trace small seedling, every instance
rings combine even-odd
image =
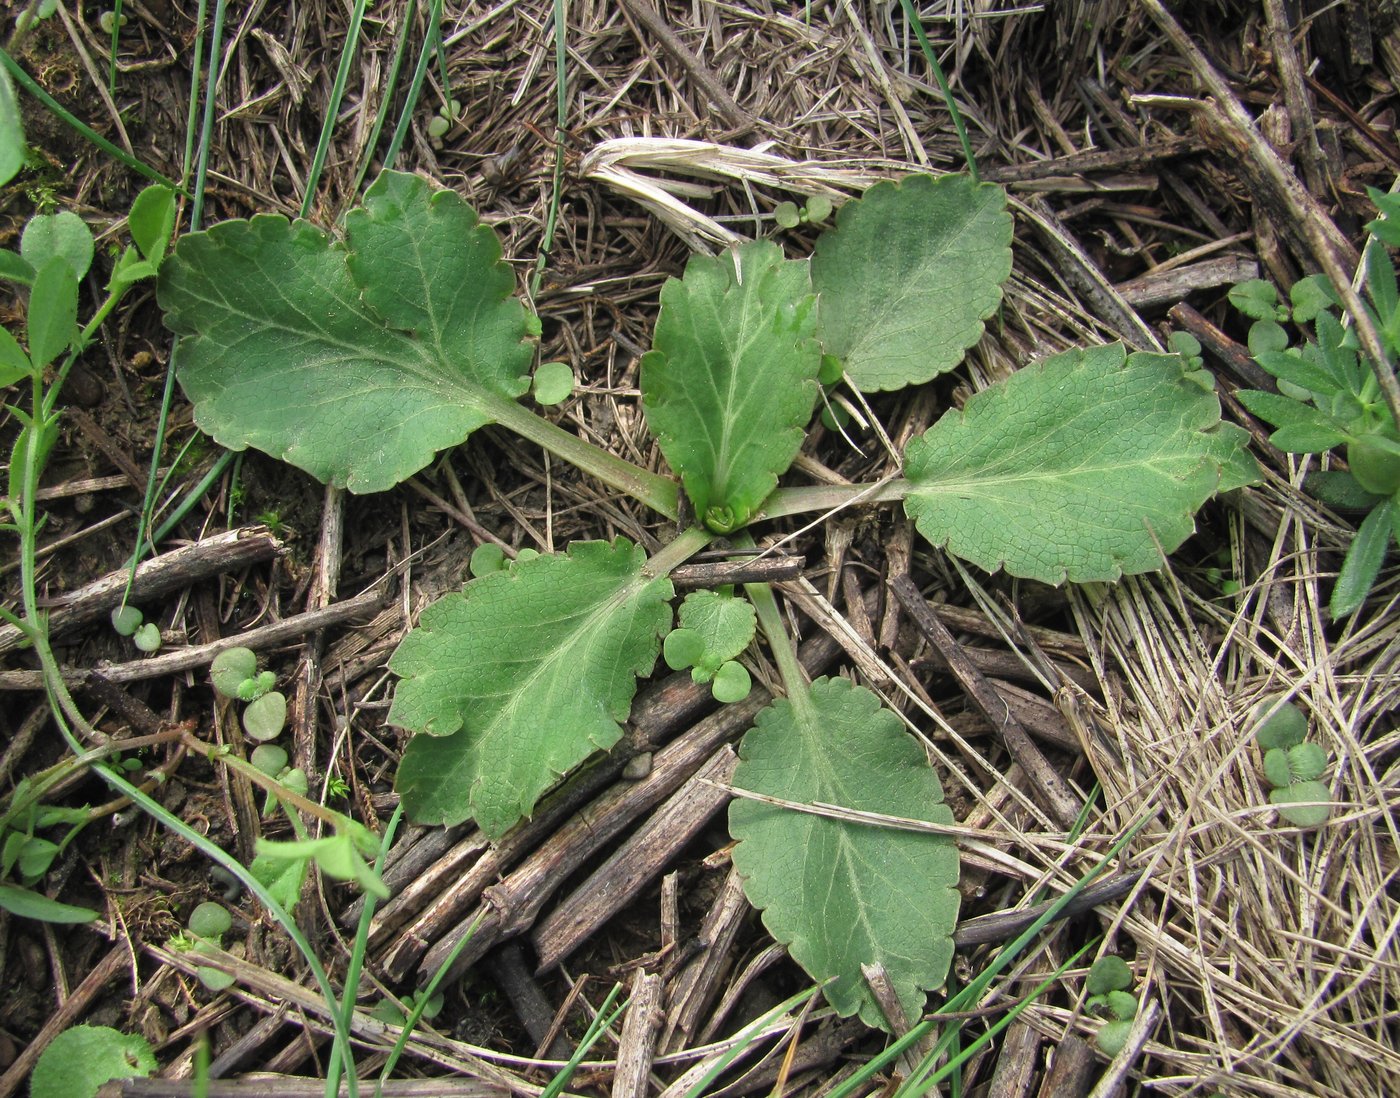
[[[162,643],[159,627],[154,622],[148,622],[141,625],[134,633],[132,639],[136,648],[145,653],[150,654],[159,650]]]
[[[111,614],[111,623],[115,632],[124,637],[132,637],[144,622],[142,611],[136,607],[128,605],[123,605],[113,610]]]
[[[1304,741],[1308,728],[1307,718],[1295,704],[1280,697],[1265,698],[1253,710],[1252,719],[1257,722],[1254,735],[1259,746],[1264,752],[1263,773],[1271,785],[1270,802],[1277,807],[1282,818],[1299,828],[1320,827],[1330,817],[1331,809],[1325,802],[1330,800],[1330,790],[1320,779],[1327,766],[1327,754],[1320,745]]]
[[[572,369],[564,362],[545,362],[538,367],[533,378],[532,390],[535,401],[542,406],[552,406],[561,403],[571,395],[575,386],[575,379]]]
[[[780,202],[774,209],[774,219],[781,228],[791,230],[802,224],[820,224],[828,219],[832,214],[833,206],[830,200],[824,196],[817,195],[809,198],[803,208],[790,201]]]
[[[371,1016],[389,1024],[400,1025],[405,1023],[410,1015],[417,1009],[419,1002],[423,1000],[424,992],[410,992],[401,998],[402,1006],[388,999],[381,1000],[371,1009]],[[430,1021],[440,1013],[444,1003],[444,994],[438,991],[426,999],[420,1017]]]
[[[491,542],[486,542],[474,548],[469,561],[469,571],[475,579],[491,573],[500,571],[506,567],[506,559],[504,551],[499,545]]]
[[[195,907],[187,920],[187,927],[194,940],[193,949],[197,952],[211,952],[221,948],[223,935],[232,928],[232,916],[222,904],[206,900]],[[198,966],[196,976],[209,991],[218,992],[225,990],[235,982],[232,975],[210,966]]]
[[[249,703],[243,713],[242,722],[245,733],[252,739],[259,741],[275,739],[285,727],[287,708],[286,696],[275,690],[276,674],[270,671],[258,672],[255,653],[245,647],[233,647],[218,654],[211,663],[210,676],[216,691],[226,697]]]
[[[1349,615],[1362,605],[1374,584],[1392,540],[1400,537],[1400,434],[1377,378],[1375,365],[1361,355],[1354,329],[1345,328],[1333,313],[1338,301],[1326,279],[1315,275],[1296,282],[1285,305],[1269,283],[1254,279],[1231,290],[1230,301],[1253,321],[1247,342],[1257,363],[1276,379],[1278,393],[1242,390],[1238,397],[1246,408],[1275,427],[1269,441],[1285,453],[1321,453],[1343,446],[1349,469],[1310,474],[1304,487],[1336,509],[1366,512],[1343,561],[1328,607],[1334,619]],[[1375,240],[1365,249],[1368,312],[1391,361],[1400,355],[1400,291],[1387,249],[1379,244],[1400,241],[1400,197],[1371,189],[1371,197],[1384,217],[1366,225]],[[1293,348],[1283,322],[1313,327],[1313,339]]]
[[[1098,959],[1090,969],[1086,982],[1087,998],[1084,1005],[1089,1012],[1106,1019],[1095,1035],[1096,1044],[1108,1057],[1116,1056],[1124,1046],[1139,1006],[1138,999],[1126,990],[1132,986],[1132,971],[1123,959],[1113,954]]]

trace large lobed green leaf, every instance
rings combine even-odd
[[[362,493],[390,488],[427,464],[438,450],[458,443],[491,419],[492,400],[516,398],[527,389],[530,357],[524,309],[511,295],[514,283],[494,234],[455,193],[435,190],[417,176],[385,171],[347,219],[347,242],[342,245],[311,224],[268,214],[219,224],[183,238],[160,268],[159,299],[168,326],[183,337],[176,370],[202,428],[232,450],[252,446],[298,466],[323,480]]]
[[[835,228],[818,239],[811,261],[813,284],[819,295],[819,336],[825,353],[840,359],[850,382],[863,391],[893,390],[928,380],[956,366],[983,332],[983,322],[1000,304],[1002,284],[1010,274],[1012,225],[1002,188],[960,175],[914,175],[897,182],[878,183],[839,211]]]
[[[960,903],[958,851],[948,837],[842,821],[747,799],[735,799],[729,809],[731,835],[739,841],[733,855],[750,900],[763,911],[764,924],[815,980],[827,981],[823,994],[843,1017],[858,1012],[871,1025],[889,1028],[863,977],[860,965],[879,963],[886,969],[909,1021],[923,1009],[926,991],[941,987],[953,955],[952,936]],[[871,692],[840,679],[818,679],[803,696],[780,701],[761,712],[742,744],[734,786],[792,802],[825,804],[948,825],[954,818],[942,801],[942,789],[921,748]]]
[[[1193,514],[1217,491],[1252,481],[1255,471],[1243,451],[1247,433],[1220,420],[1219,402],[1195,374],[1186,374],[1180,356],[1127,352],[1117,344],[1066,352],[1020,370],[1005,381],[972,397],[961,412],[950,412],[906,449],[905,472],[913,486],[904,507],[926,539],[988,570],[1004,567],[1011,574],[1047,582],[1107,580],[1160,568],[1162,554],[1174,551],[1194,530]]]
[[[532,810],[541,793],[594,751],[614,745],[629,711],[638,676],[650,673],[671,618],[669,580],[644,576],[645,553],[625,539],[571,544],[567,555],[544,555],[478,579],[427,608],[391,658],[389,668],[401,677],[388,721],[419,733],[405,750],[396,782],[410,818],[424,822],[453,824],[472,817],[487,835],[498,837]]]
[[[646,414],[668,463],[679,474],[697,514],[713,529],[724,533],[742,526],[767,497],[799,451],[816,399],[820,352],[814,340],[814,304],[806,262],[784,260],[780,249],[770,242],[752,242],[719,257],[695,257],[688,263],[683,280],[670,280],[663,288],[653,350],[643,357],[641,383]]]

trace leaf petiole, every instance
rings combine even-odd
[[[674,480],[648,471],[587,442],[541,417],[515,401],[484,391],[479,398],[480,409],[495,423],[536,444],[563,460],[673,520],[679,517],[678,486]]]

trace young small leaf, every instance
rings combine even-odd
[[[1381,437],[1372,435],[1355,439],[1347,446],[1347,461],[1354,479],[1367,491],[1382,496],[1393,496],[1400,488],[1400,455],[1383,446]]]
[[[1305,781],[1274,789],[1270,794],[1270,802],[1279,808],[1280,817],[1299,828],[1311,828],[1321,826],[1331,815],[1331,794],[1327,786],[1319,781]]]
[[[39,215],[31,218],[22,233],[20,254],[36,272],[55,258],[62,259],[76,281],[86,274],[93,260],[95,248],[91,231],[78,215],[66,210],[50,215]]]
[[[1271,443],[1288,452],[1322,452],[1347,440],[1347,433],[1342,426],[1325,413],[1289,397],[1255,390],[1241,390],[1235,395],[1249,411],[1279,428],[1270,438]]]
[[[1116,955],[1105,955],[1094,962],[1089,971],[1086,981],[1086,992],[1090,995],[1104,995],[1111,991],[1121,991],[1130,987],[1133,979],[1131,968],[1122,958]]]
[[[26,286],[32,285],[35,274],[33,267],[17,253],[8,249],[0,249],[0,280],[7,281]]]
[[[1289,749],[1287,753],[1287,764],[1291,782],[1317,781],[1327,767],[1327,753],[1321,745],[1309,742],[1304,742]]]
[[[1337,382],[1327,371],[1297,351],[1267,351],[1254,355],[1258,364],[1275,377],[1311,392],[1331,395],[1338,390]]]
[[[289,757],[287,751],[283,748],[274,744],[264,743],[256,747],[251,753],[249,759],[250,763],[261,772],[274,778],[288,765]]]
[[[52,258],[39,268],[29,298],[27,316],[27,332],[30,359],[36,371],[48,365],[67,349],[77,334],[77,308],[78,282],[64,258]]]
[[[128,219],[128,225],[132,238],[143,256],[158,267],[168,247],[175,225],[176,209],[173,190],[162,184],[152,184],[141,191],[133,202]]]
[[[1368,511],[1384,498],[1363,488],[1351,473],[1338,470],[1311,470],[1305,476],[1303,487],[1306,492],[1328,506],[1343,511]]]
[[[7,329],[0,328],[0,389],[30,376],[33,372],[32,363],[19,344]]]
[[[228,698],[237,699],[240,685],[247,680],[255,678],[257,671],[256,655],[248,648],[239,646],[224,650],[215,656],[210,667],[210,678],[217,692]]]
[[[663,657],[668,667],[673,670],[678,671],[695,666],[703,659],[705,651],[705,640],[695,629],[677,628],[667,634],[663,643]]]
[[[63,1031],[46,1047],[35,1065],[30,1081],[30,1098],[93,1098],[104,1084],[112,1080],[143,1077],[152,1074],[158,1067],[151,1045],[140,1035],[128,1035],[107,1027],[80,1025]]]
[[[962,412],[950,412],[906,449],[905,472],[912,485],[904,507],[925,539],[992,572],[1003,566],[1010,574],[1048,582],[1107,580],[1154,569],[1194,531],[1194,513],[1222,486],[1222,472],[1230,484],[1238,482],[1235,466],[1247,434],[1221,421],[1218,399],[1183,377],[1179,356],[1125,352],[1121,344],[1067,352],[1024,368],[1004,381],[970,398]]]
[[[254,740],[262,741],[274,739],[279,735],[285,726],[287,713],[287,701],[284,695],[275,690],[264,694],[248,705],[242,716],[242,722],[245,733]]]
[[[720,533],[739,528],[759,508],[798,453],[816,400],[820,353],[814,339],[814,305],[806,263],[785,260],[776,244],[759,240],[719,257],[696,256],[688,262],[683,280],[670,280],[663,286],[653,349],[642,358],[641,383],[646,416],[671,467],[679,474],[696,513]]]
[[[0,186],[7,184],[18,172],[25,162],[25,142],[21,116],[13,85],[7,72],[0,71]]]
[[[144,622],[143,615],[139,608],[129,605],[124,605],[113,609],[110,616],[112,627],[117,634],[126,637],[131,637]]]
[[[1297,323],[1312,322],[1324,310],[1338,304],[1335,292],[1325,275],[1318,274],[1299,279],[1290,290],[1290,299],[1292,306],[1292,319]],[[1392,288],[1394,283],[1393,272],[1391,278]]]
[[[1236,285],[1228,291],[1228,300],[1237,310],[1248,317],[1257,320],[1271,320],[1275,318],[1278,301],[1277,289],[1270,283],[1261,279],[1251,279]]]
[[[210,966],[198,966],[195,972],[196,976],[207,990],[216,993],[226,990],[236,982],[235,977],[231,974]]]
[[[732,855],[750,901],[763,911],[764,924],[815,980],[824,981],[824,996],[843,1017],[858,1012],[870,1026],[889,1027],[862,975],[861,964],[882,963],[909,1020],[922,1009],[926,992],[942,985],[953,953],[952,936],[959,906],[957,850],[950,838],[847,822],[741,798],[729,805],[730,830],[739,843]],[[871,692],[840,679],[817,679],[803,696],[779,701],[761,712],[742,742],[734,786],[801,804],[816,802],[945,824],[953,823],[938,780],[919,745]]]
[[[491,573],[500,571],[507,565],[504,550],[497,544],[490,542],[485,542],[474,548],[469,561],[469,571],[475,579]]]
[[[20,917],[58,924],[77,924],[90,922],[102,917],[100,913],[92,909],[62,903],[30,889],[0,883],[0,908]]]
[[[205,901],[196,906],[191,912],[186,924],[192,933],[202,938],[218,940],[232,928],[232,916],[226,907],[214,901]]]
[[[819,297],[819,337],[824,352],[840,359],[852,384],[862,391],[891,390],[928,380],[956,366],[983,334],[983,322],[1001,302],[1001,285],[1010,274],[1012,225],[1002,188],[960,175],[912,175],[897,183],[879,183],[839,209],[834,229],[820,236],[811,259],[811,278]]]
[[[693,632],[701,644],[699,654],[682,666],[694,666],[697,672],[696,681],[706,681],[724,664],[733,660],[747,648],[755,633],[756,615],[752,605],[745,599],[713,591],[697,591],[687,596],[679,609],[680,633]]]
[[[159,627],[153,622],[146,622],[137,629],[132,637],[133,643],[139,651],[149,654],[159,651],[162,641]]]
[[[418,732],[405,751],[395,782],[411,818],[451,825],[472,816],[485,833],[496,838],[532,810],[541,793],[595,750],[609,748],[620,736],[639,677],[650,672],[671,619],[671,582],[643,575],[644,552],[623,538],[615,542],[573,543],[565,555],[546,555],[481,578],[430,605],[390,659],[390,669],[401,676],[388,721]]]
[[[1277,353],[1288,346],[1288,336],[1282,326],[1272,319],[1257,320],[1250,328],[1247,338],[1248,348],[1256,358],[1262,353]]]
[[[1329,612],[1334,619],[1345,617],[1359,608],[1369,593],[1382,566],[1389,543],[1394,535],[1393,524],[1400,516],[1394,499],[1386,499],[1371,511],[1362,522],[1346,554],[1329,602]]]
[[[1095,1035],[1095,1042],[1101,1051],[1111,1057],[1116,1057],[1125,1046],[1132,1027],[1132,1019],[1127,1020],[1113,1020],[1105,1022],[1099,1029]]]
[[[720,666],[714,673],[711,686],[712,694],[716,701],[727,704],[736,703],[745,699],[751,691],[752,686],[751,677],[745,667],[736,661],[728,661]]]
[[[282,907],[290,911],[296,904],[306,877],[309,863],[305,858],[289,859],[256,855],[249,866],[250,872],[269,892]]]
[[[1263,761],[1263,769],[1265,777],[1274,788],[1286,787],[1294,782],[1289,763],[1289,750],[1281,747],[1275,747],[1266,751]]]
[[[1251,712],[1249,720],[1255,727],[1254,734],[1259,747],[1267,752],[1276,748],[1288,749],[1304,741],[1308,730],[1307,716],[1293,703],[1285,700],[1280,696],[1270,696],[1257,703]]]
[[[575,379],[572,369],[565,362],[547,362],[541,364],[536,371],[533,380],[533,393],[535,401],[542,406],[552,406],[560,403],[571,395],[575,386]]]
[[[797,227],[800,222],[800,213],[796,204],[790,201],[782,201],[774,209],[774,218],[779,227],[790,230]]]
[[[806,220],[810,223],[821,223],[831,216],[833,209],[833,205],[830,199],[822,195],[813,195],[806,200],[804,212]]]
[[[321,479],[362,493],[387,489],[423,467],[439,449],[455,445],[490,420],[500,403],[525,393],[530,356],[523,308],[512,296],[515,276],[501,258],[500,242],[461,199],[412,175],[385,171],[347,218],[348,249],[307,223],[264,214],[184,236],[162,265],[158,295],[167,326],[184,336],[178,373],[201,427],[231,450],[252,446],[282,458]]]

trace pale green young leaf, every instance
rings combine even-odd
[[[1003,189],[959,175],[914,175],[895,183],[879,183],[839,209],[834,229],[818,239],[811,261],[813,284],[819,295],[819,335],[824,353],[840,358],[850,382],[863,391],[891,390],[928,380],[956,366],[983,334],[983,322],[1001,302],[1001,285],[1010,274],[1012,226]]]
[[[13,85],[7,73],[0,69],[0,186],[6,184],[17,174],[24,163],[25,153],[25,142],[21,116]]]
[[[820,353],[814,339],[814,306],[807,264],[785,260],[776,244],[759,240],[718,257],[697,256],[688,263],[683,280],[671,280],[663,287],[653,349],[642,360],[641,385],[647,419],[669,464],[679,474],[697,514],[719,533],[739,528],[758,509],[797,454],[816,400]]]
[[[33,368],[28,357],[8,329],[0,328],[0,389],[17,381],[30,376]]]
[[[22,232],[20,251],[22,257],[36,272],[54,258],[61,258],[71,270],[75,279],[81,279],[88,271],[94,257],[95,247],[91,231],[81,217],[70,211],[64,210],[51,215],[38,215],[30,219]]]
[[[927,540],[992,572],[1002,566],[1013,575],[1049,582],[1107,580],[1160,568],[1162,553],[1171,553],[1194,531],[1193,514],[1222,486],[1222,469],[1229,469],[1228,484],[1240,483],[1237,455],[1248,437],[1241,429],[1221,422],[1218,398],[1183,375],[1178,355],[1126,354],[1121,344],[1066,352],[1028,367],[971,398],[961,412],[950,412],[906,449],[905,472],[913,486],[904,507]]]
[[[283,908],[289,911],[296,905],[308,871],[309,858],[287,858],[274,855],[256,854],[249,867],[251,873]]]
[[[438,450],[457,444],[492,418],[492,408],[525,392],[530,355],[523,307],[511,297],[514,283],[495,236],[458,197],[401,173],[385,172],[366,195],[366,207],[347,216],[348,249],[308,223],[267,215],[226,223],[183,237],[161,267],[159,298],[168,327],[184,336],[177,371],[201,427],[230,449],[253,446],[298,466],[322,480],[362,493],[387,489],[426,465]]]
[[[111,1080],[149,1076],[158,1066],[150,1044],[140,1035],[128,1035],[108,1027],[81,1025],[64,1030],[46,1047],[36,1063],[30,1082],[30,1098],[94,1098],[101,1086]]]
[[[78,282],[68,264],[61,256],[50,259],[39,268],[29,298],[27,313],[27,336],[29,344],[29,356],[35,369],[43,369],[67,349],[77,334],[77,308]]]
[[[682,602],[679,612],[679,627],[697,634],[703,645],[697,657],[688,663],[696,669],[696,681],[708,681],[723,664],[734,659],[747,648],[755,633],[756,619],[754,608],[748,600],[714,591],[695,591]]]
[[[1393,527],[1400,509],[1393,499],[1386,499],[1372,510],[1363,520],[1346,554],[1329,602],[1329,612],[1334,619],[1343,618],[1358,609],[1369,593],[1378,575],[1394,532]]]
[[[32,285],[35,273],[33,267],[21,256],[17,252],[7,249],[0,249],[0,280],[13,282],[17,284],[27,286]]]
[[[959,855],[950,837],[847,822],[739,797],[730,804],[730,834],[739,841],[732,855],[750,901],[763,911],[764,924],[816,981],[827,981],[823,994],[843,1017],[858,1012],[869,1025],[889,1028],[861,973],[861,964],[883,964],[908,1019],[916,1019],[928,991],[942,986],[953,952],[952,933],[957,922]],[[871,692],[840,679],[818,679],[803,696],[780,701],[761,712],[742,742],[734,786],[787,801],[828,805],[950,825],[953,813],[942,803],[942,789],[921,748]]]
[[[162,184],[153,184],[144,188],[133,202],[128,218],[128,229],[142,256],[158,267],[166,252],[175,226],[176,209],[173,190]]]
[[[62,903],[30,889],[0,883],[0,908],[20,917],[58,924],[74,924],[90,922],[101,917],[100,913],[92,909]]]
[[[421,733],[408,744],[395,781],[410,817],[423,822],[454,824],[471,817],[493,838],[530,813],[539,797],[557,780],[594,751],[611,747],[620,736],[640,676],[650,673],[670,619],[671,582],[643,575],[644,552],[623,538],[615,542],[573,543],[566,555],[543,555],[482,577],[428,607],[390,659],[390,669],[402,677],[389,716],[390,723]]]

